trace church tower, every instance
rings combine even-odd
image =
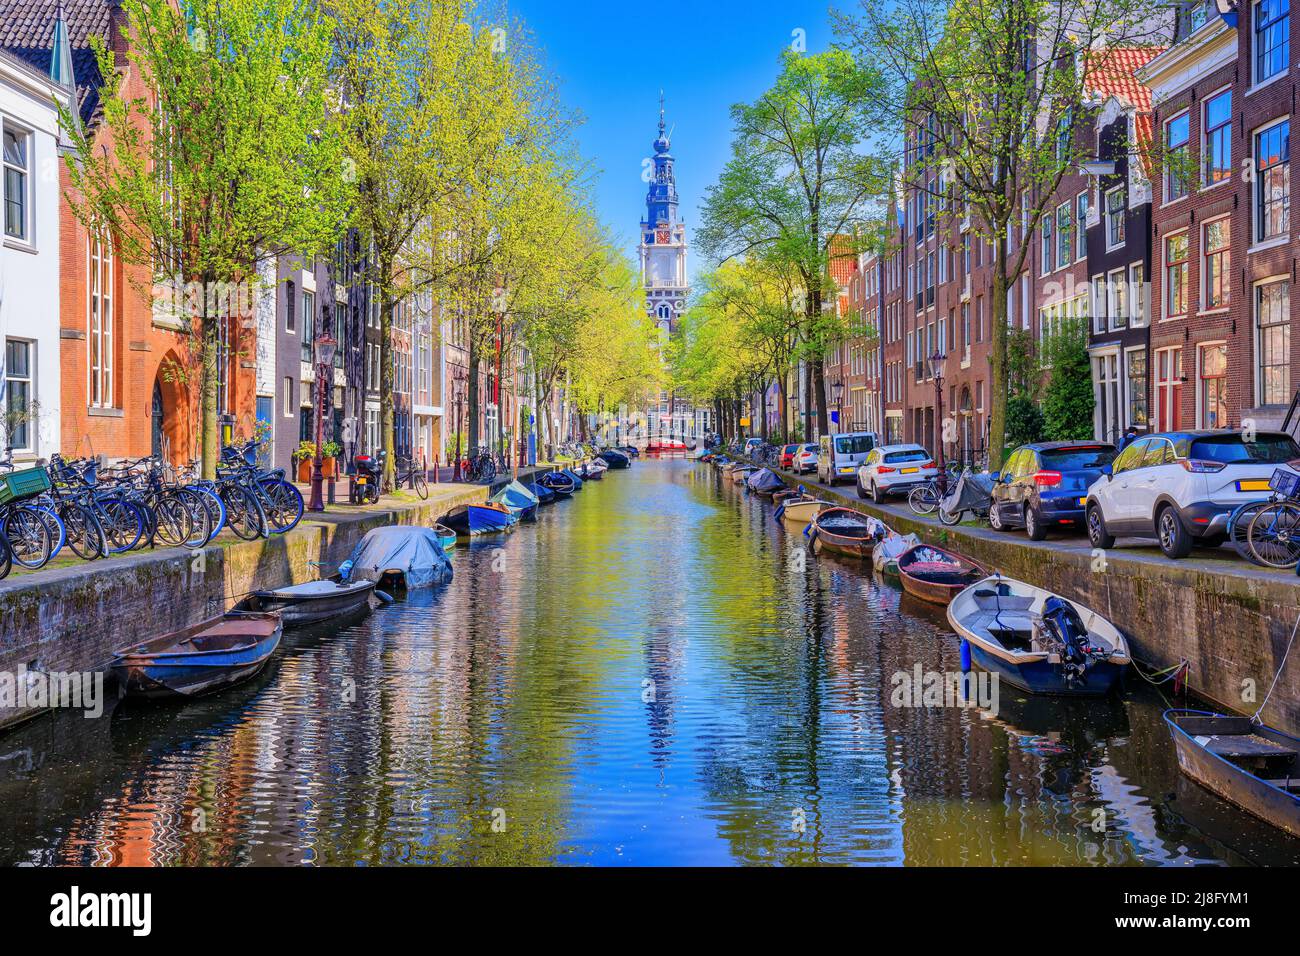
[[[687,287],[685,226],[678,217],[678,195],[675,181],[674,160],[670,152],[670,137],[666,130],[663,97],[661,91],[658,135],[653,144],[654,156],[647,163],[644,177],[650,179],[646,200],[646,217],[641,221],[639,255],[643,284],[646,291],[646,312],[654,318],[663,339],[676,332],[679,319],[686,307]]]

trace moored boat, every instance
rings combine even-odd
[[[451,529],[441,524],[435,523],[432,529],[437,537],[440,545],[445,550],[450,549],[456,545],[458,539],[456,533]]]
[[[733,483],[738,484],[743,484],[748,478],[751,475],[759,470],[756,466],[742,464],[737,466],[730,472],[729,476]]]
[[[395,588],[416,589],[444,583],[452,577],[452,568],[441,541],[443,535],[456,532],[452,528],[439,525],[437,529],[420,526],[392,525],[373,529],[366,534],[340,569],[340,576],[343,580],[376,582],[386,589]]]
[[[254,591],[244,602],[250,611],[266,613],[279,613],[286,627],[304,625],[352,614],[370,606],[370,600],[376,585],[375,581],[330,579],[311,581],[276,589]]]
[[[877,544],[872,556],[873,570],[880,575],[898,575],[898,558],[911,548],[920,544],[919,538],[914,534],[901,535],[891,529],[886,529],[885,535]]]
[[[970,585],[953,598],[947,609],[948,624],[968,643],[973,661],[984,669],[999,675],[1012,685],[1029,692],[1064,695],[1105,695],[1117,684],[1130,660],[1127,640],[1119,629],[1092,609],[1032,585],[995,574]]]
[[[582,489],[583,481],[571,468],[566,468],[560,469],[560,473],[568,476],[574,483],[574,490],[577,491]]]
[[[874,518],[849,508],[833,507],[820,510],[812,519],[809,534],[819,548],[850,557],[869,558],[883,530],[883,525]]]
[[[932,545],[916,545],[897,557],[897,568],[904,590],[922,600],[937,604],[946,605],[966,587],[987,576],[987,571],[975,562],[963,556]]]
[[[538,477],[537,484],[549,489],[559,498],[570,498],[576,489],[574,481],[562,472],[548,472]]]
[[[556,494],[548,488],[534,482],[530,482],[525,485],[539,500],[540,505],[546,505],[553,504],[557,499]]]
[[[454,531],[458,536],[463,537],[509,531],[513,529],[517,521],[506,507],[489,502],[484,504],[465,504],[454,507],[439,519],[439,523]]]
[[[622,469],[630,467],[631,461],[630,457],[624,452],[613,448],[609,448],[600,452],[597,457],[607,463],[610,468],[618,469]]]
[[[829,502],[807,496],[797,498],[787,499],[776,509],[777,517],[788,524],[802,529],[808,526],[820,512],[833,506]]]
[[[1300,837],[1300,739],[1242,716],[1232,716],[1190,709],[1170,709],[1163,715],[1174,741],[1180,769],[1187,776],[1222,798],[1294,836]]]
[[[766,497],[772,497],[775,492],[786,487],[784,481],[770,469],[762,468],[750,475],[746,480],[746,485],[753,493]]]
[[[535,519],[539,501],[538,496],[526,486],[517,480],[513,480],[489,499],[493,503],[502,505],[506,508],[519,520],[531,520]]]
[[[217,690],[250,678],[260,671],[276,650],[283,634],[283,623],[278,613],[230,612],[222,617],[142,642],[118,654],[110,667],[127,695],[149,697],[189,697]]]

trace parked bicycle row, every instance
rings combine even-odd
[[[304,508],[302,496],[281,470],[262,470],[256,463],[257,441],[224,448],[214,480],[203,480],[193,466],[179,470],[167,468],[155,457],[123,461],[102,469],[96,460],[53,455],[46,464],[18,471],[10,458],[0,462],[0,578],[7,576],[15,565],[32,571],[43,567],[66,551],[87,562],[148,547],[204,547],[225,529],[246,540],[287,532],[301,520]]]
[[[1288,568],[1300,565],[1300,445],[1286,433],[1207,430],[1161,433],[1137,437],[1121,447],[1098,441],[1034,442],[1014,449],[1000,471],[992,472],[948,465],[943,475],[930,453],[920,444],[880,444],[872,433],[824,436],[818,444],[773,446],[754,438],[731,448],[731,454],[762,465],[810,473],[831,486],[853,479],[858,496],[880,503],[902,497],[917,516],[935,516],[946,525],[978,520],[998,531],[1024,530],[1030,539],[1041,542],[1054,532],[1086,533],[1093,548],[1113,549],[1118,538],[1153,539],[1169,559],[1186,558],[1194,547],[1216,548],[1229,542],[1241,557],[1261,567]]]

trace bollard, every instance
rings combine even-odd
[[[327,480],[327,496],[326,503],[333,506],[336,502],[336,477],[332,474]]]

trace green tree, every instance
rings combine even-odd
[[[1091,375],[1091,360],[1087,350],[1088,330],[1086,321],[1074,320],[1068,322],[1048,339],[1045,349],[1050,368],[1050,377],[1044,393],[1042,407],[1045,433],[1051,440],[1084,440],[1093,438],[1095,401]]]
[[[121,0],[132,31],[128,62],[147,87],[147,95],[127,100],[121,92],[125,73],[101,37],[92,40],[106,84],[100,95],[101,119],[94,130],[80,131],[69,121],[76,148],[68,163],[75,215],[90,229],[111,238],[120,259],[148,277],[154,309],[189,336],[191,359],[197,367],[202,473],[212,478],[219,453],[217,406],[219,345],[224,329],[233,343],[241,329],[235,319],[249,319],[258,266],[288,252],[311,256],[331,247],[350,199],[337,118],[329,88],[330,31],[315,5],[305,0],[190,0],[179,9],[169,0]],[[174,368],[168,373],[188,377],[188,369]]]

